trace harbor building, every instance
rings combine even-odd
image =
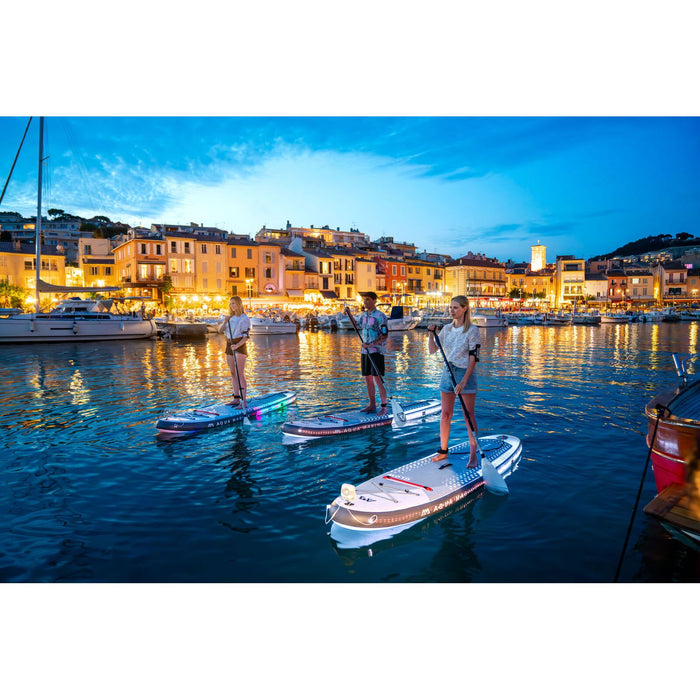
[[[445,266],[445,290],[450,296],[463,295],[476,300],[478,305],[481,298],[487,303],[506,296],[506,276],[504,264],[481,254],[470,253]]]

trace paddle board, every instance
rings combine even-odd
[[[285,436],[306,440],[355,432],[391,424],[394,416],[390,402],[386,414],[373,413],[367,414],[358,409],[336,412],[310,418],[290,421],[284,423],[281,430]],[[440,400],[436,399],[431,399],[401,404],[406,421],[415,421],[439,413],[441,409]]]
[[[359,547],[392,536],[405,529],[456,504],[483,486],[480,455],[475,468],[467,468],[469,457],[469,441],[453,446],[444,458],[436,462],[432,461],[433,454],[383,473],[358,485],[343,484],[340,495],[326,506],[326,522],[331,524],[330,535],[340,547]],[[504,479],[515,469],[522,453],[520,438],[506,435],[491,435],[480,438],[479,443],[486,456]]]
[[[297,393],[289,391],[282,391],[265,394],[248,399],[246,410],[239,406],[229,406],[225,402],[209,404],[191,409],[186,409],[166,414],[157,421],[156,427],[160,434],[181,435],[194,433],[212,428],[227,426],[242,421],[244,417],[256,417],[287,405],[294,401]]]

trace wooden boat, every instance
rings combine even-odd
[[[681,382],[677,388],[660,393],[647,404],[645,410],[647,421],[647,439],[658,496],[645,507],[644,511],[659,518],[674,533],[678,531],[693,540],[700,541],[700,501],[696,482],[700,473],[698,462],[700,458],[700,374],[697,379],[688,374],[687,363],[700,356],[700,354],[691,355],[682,360],[678,354],[673,354],[673,360]]]
[[[660,494],[671,483],[683,484],[685,480],[685,468],[686,460],[696,449],[700,455],[700,374],[694,380],[692,375],[688,375],[687,363],[700,355],[691,355],[682,360],[678,354],[673,354],[673,360],[681,382],[677,388],[665,391],[656,396],[646,405],[645,412],[647,420],[647,444],[651,449],[651,459],[657,490]]]

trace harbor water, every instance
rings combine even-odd
[[[508,481],[510,493],[506,498],[482,493],[391,538],[360,549],[340,549],[329,536],[324,511],[344,482],[357,483],[438,449],[438,419],[399,429],[386,427],[340,437],[285,445],[280,429],[284,420],[365,406],[366,392],[359,371],[358,339],[351,332],[307,332],[286,336],[254,336],[249,345],[248,373],[250,395],[288,388],[298,393],[295,405],[252,421],[194,436],[166,439],[156,436],[155,421],[168,409],[200,405],[231,393],[222,336],[211,334],[203,341],[158,340],[0,347],[0,581],[9,582],[444,583],[611,582],[614,578],[646,460],[644,405],[656,392],[677,382],[671,352],[697,352],[700,323],[647,324],[483,329],[476,416],[481,435],[508,433],[523,440],[523,460]],[[699,552],[673,539],[662,526],[640,511],[656,493],[649,468],[620,574],[622,582],[687,582],[700,580]],[[389,336],[386,381],[390,393],[404,400],[438,397],[441,357],[427,354],[427,331],[416,330]],[[467,440],[464,420],[455,412],[450,444]]]

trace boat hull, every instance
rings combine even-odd
[[[692,455],[700,455],[700,421],[683,417],[688,410],[691,414],[700,415],[700,412],[694,412],[693,405],[696,401],[700,410],[700,381],[678,389],[662,393],[652,399],[645,408],[645,415],[647,419],[647,446],[651,448],[651,461],[657,490],[660,494],[668,485],[685,483],[686,459]],[[665,407],[660,417],[657,406]]]
[[[47,315],[37,315],[17,316],[0,320],[0,344],[15,343],[75,342],[90,341],[134,339],[146,339],[156,335],[156,326],[152,320],[129,317],[115,317],[104,314],[101,318],[95,317],[45,314]]]

